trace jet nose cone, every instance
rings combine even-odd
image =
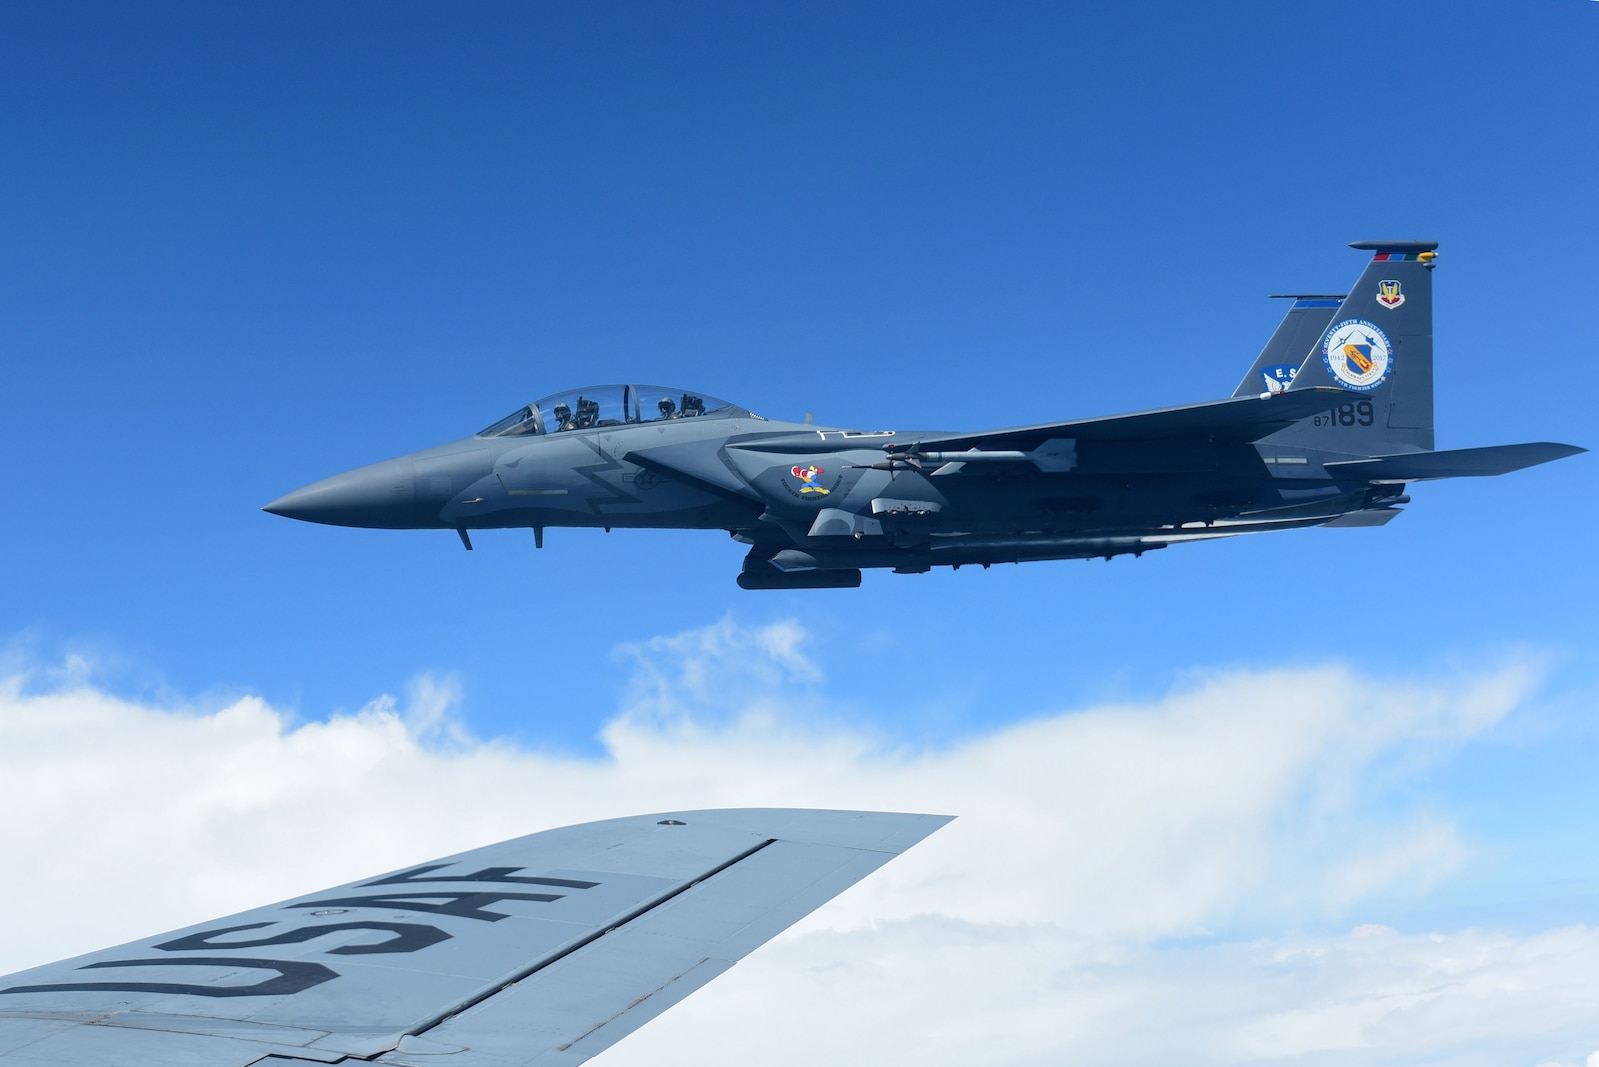
[[[397,459],[375,464],[328,478],[289,493],[265,506],[263,510],[272,514],[318,523],[356,527],[403,528],[418,526],[415,513],[412,462],[408,459]]]
[[[285,495],[262,507],[262,510],[268,513],[291,518],[296,517],[296,501],[299,491]]]

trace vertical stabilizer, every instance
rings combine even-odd
[[[1291,389],[1330,386],[1345,389],[1349,400],[1330,411],[1272,435],[1270,442],[1368,456],[1433,449],[1433,398],[1432,278],[1436,241],[1360,241],[1350,247],[1373,252],[1373,257],[1292,379]]]
[[[1281,392],[1287,389],[1312,346],[1318,343],[1345,295],[1274,295],[1271,299],[1292,299],[1293,303],[1251,368],[1232,395],[1238,397]]]

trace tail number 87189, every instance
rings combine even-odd
[[[1358,401],[1343,404],[1324,413],[1313,416],[1313,425],[1320,427],[1370,427],[1374,421],[1374,410],[1372,402],[1367,398]]]

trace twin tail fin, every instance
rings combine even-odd
[[[1432,283],[1438,242],[1417,240],[1356,241],[1350,246],[1374,254],[1354,286],[1331,313],[1286,387],[1288,392],[1330,386],[1343,389],[1349,398],[1324,417],[1307,419],[1272,436],[1271,443],[1370,457],[1434,449],[1433,380],[1433,316]]]

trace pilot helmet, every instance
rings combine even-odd
[[[564,402],[556,404],[553,410],[557,419],[565,420],[571,416],[571,409],[569,405]]]
[[[658,404],[658,408],[663,415],[669,415],[675,410],[675,402],[669,397],[663,397]]]

